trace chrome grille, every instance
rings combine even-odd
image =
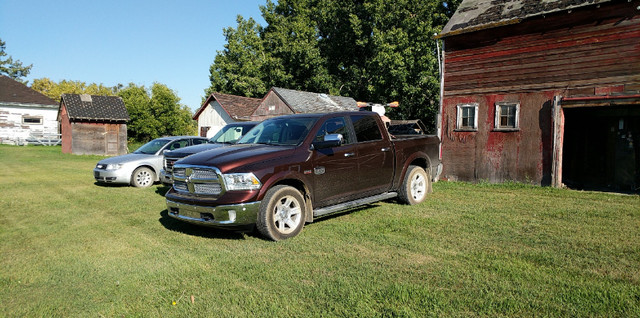
[[[170,172],[173,170],[173,167],[176,161],[180,159],[178,158],[166,158],[165,156],[164,161],[165,171]]]
[[[221,179],[219,178],[220,174],[219,170],[213,167],[208,167],[184,165],[177,164],[173,169],[173,187],[177,192],[194,194],[199,195],[209,195],[216,196],[221,195],[224,191],[224,186]]]

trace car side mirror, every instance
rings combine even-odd
[[[343,138],[342,134],[328,134],[324,136],[323,141],[317,141],[313,142],[313,145],[314,149],[323,149],[337,147],[341,146],[343,142]]]

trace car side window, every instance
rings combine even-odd
[[[353,143],[353,139],[350,133],[344,117],[336,117],[334,118],[330,118],[326,120],[318,131],[314,140],[315,141],[323,141],[325,135],[330,134],[342,134],[344,142],[343,144],[348,144]]]
[[[379,128],[377,121],[373,115],[352,115],[350,117],[353,124],[356,135],[357,142],[364,142],[369,141],[382,140],[382,135]]]
[[[193,145],[195,145],[207,143],[207,139],[193,139],[192,142]]]
[[[189,141],[187,140],[177,140],[179,141],[175,141],[169,145],[168,149],[171,150],[173,150],[186,147],[189,146]]]

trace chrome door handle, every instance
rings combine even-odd
[[[391,150],[391,148],[389,147],[384,147],[386,148],[381,148],[382,153],[383,152],[387,152]]]
[[[346,157],[350,157],[355,156],[355,153],[345,153],[344,156]]]

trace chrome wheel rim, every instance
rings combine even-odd
[[[151,175],[148,171],[144,170],[140,171],[136,174],[136,183],[139,185],[144,187],[145,186],[149,185],[151,181]]]
[[[288,234],[296,230],[296,228],[300,225],[301,219],[301,207],[299,202],[292,196],[285,196],[278,200],[274,208],[274,223],[275,227],[280,233],[284,234]]]
[[[424,197],[426,193],[426,181],[425,177],[421,174],[420,173],[416,173],[412,179],[411,182],[411,195],[414,201],[421,201]]]

